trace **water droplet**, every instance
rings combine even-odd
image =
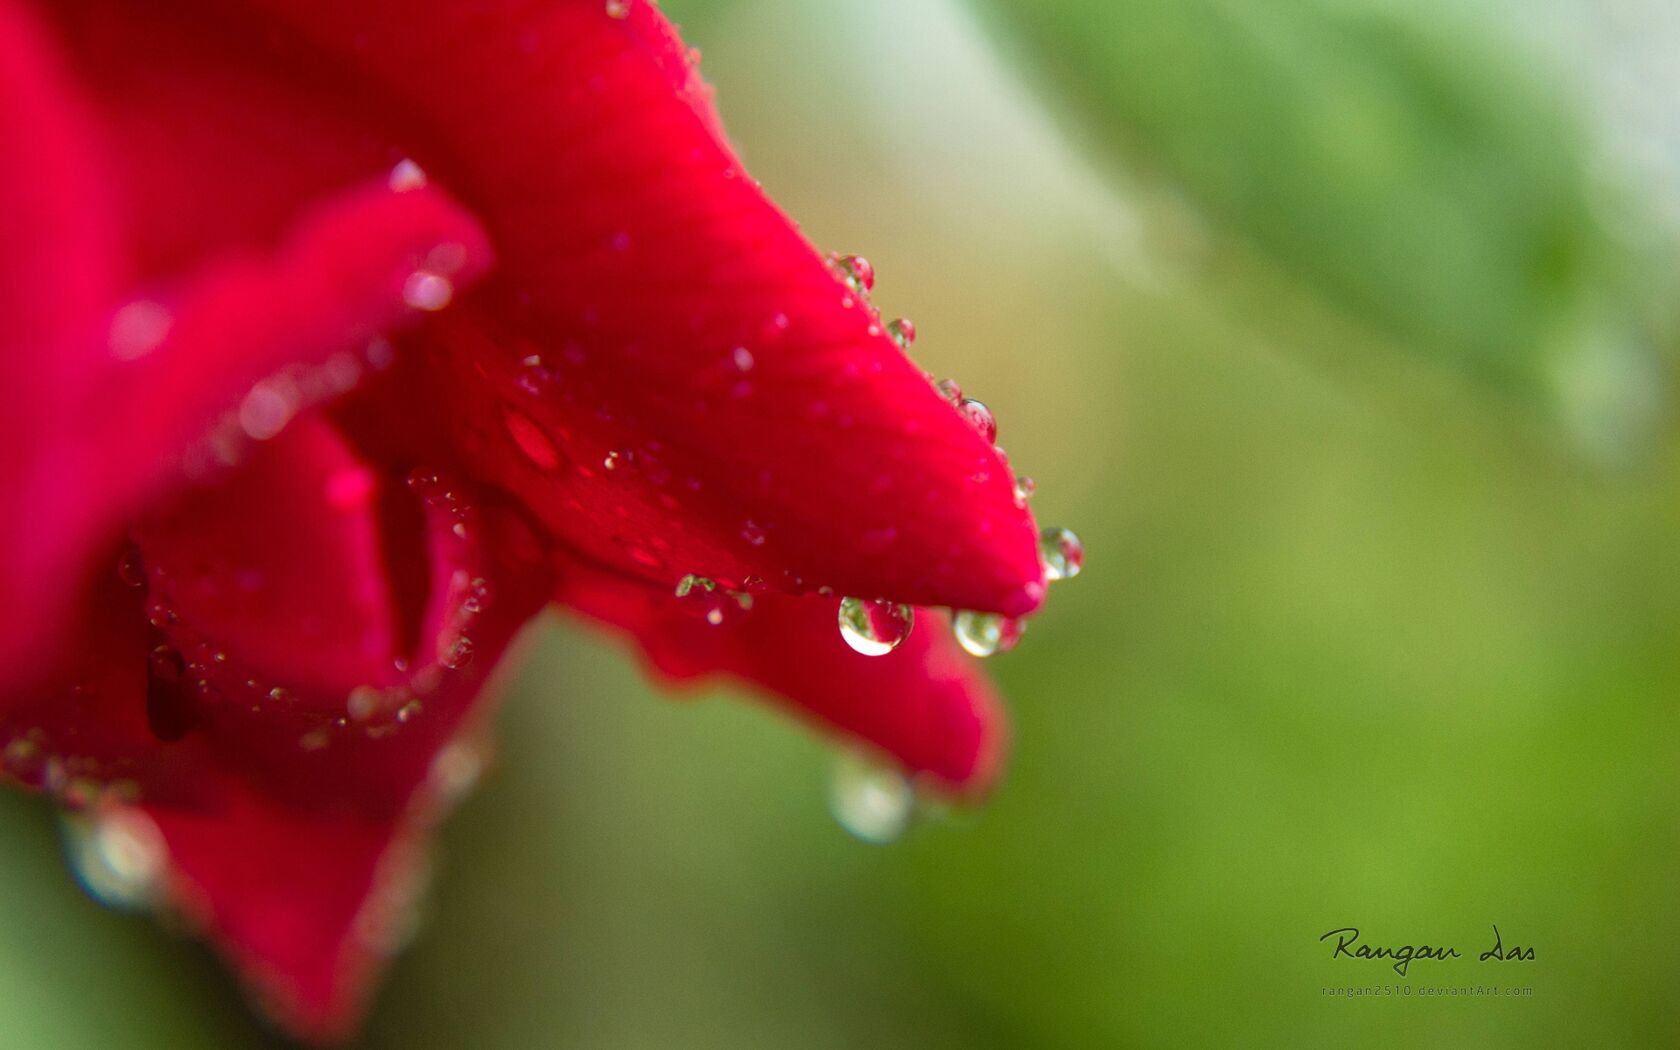
[[[963,397],[962,389],[959,383],[953,379],[948,378],[938,380],[934,385],[938,392],[947,400],[954,404],[959,403]]]
[[[123,306],[113,315],[109,336],[109,348],[112,356],[121,361],[133,361],[145,356],[162,343],[173,323],[173,316],[168,308],[159,303],[147,300],[135,300]]]
[[[441,274],[419,269],[409,276],[403,287],[403,298],[405,303],[415,309],[430,312],[440,311],[449,305],[453,298],[454,290],[453,283],[448,277]]]
[[[911,633],[914,620],[914,610],[910,605],[845,597],[839,605],[838,620],[841,634],[846,643],[855,651],[866,656],[882,656],[892,651]]]
[[[1016,478],[1014,486],[1014,494],[1016,505],[1024,508],[1036,490],[1036,482],[1030,477],[1022,475]]]
[[[628,466],[631,453],[617,450],[608,451],[603,460],[603,468],[610,472],[617,471]]]
[[[1012,649],[1017,645],[1025,630],[1025,621],[997,614],[958,610],[953,616],[953,633],[960,646],[974,656],[983,658]]]
[[[281,432],[297,411],[299,399],[295,384],[277,378],[256,383],[242,401],[238,413],[239,424],[248,437],[259,441],[271,439]]]
[[[523,413],[512,409],[505,409],[503,414],[505,427],[511,439],[527,459],[540,470],[551,472],[557,470],[561,464],[561,456],[552,441],[532,419]]]
[[[375,686],[363,685],[351,690],[346,699],[346,710],[351,719],[358,722],[368,722],[377,715],[383,703],[384,693]]]
[[[620,20],[627,18],[630,11],[630,0],[606,0],[605,11],[609,18]]]
[[[914,342],[916,337],[916,329],[914,324],[909,318],[898,318],[887,323],[886,330],[890,337],[903,349],[908,350]]]
[[[1082,569],[1084,554],[1083,544],[1075,533],[1065,528],[1053,526],[1042,529],[1039,542],[1039,553],[1048,579],[1053,581],[1074,578]]]
[[[875,277],[873,267],[866,258],[856,255],[835,253],[830,256],[831,261],[841,274],[849,288],[857,292],[867,292],[873,288]]]
[[[675,587],[675,595],[684,605],[686,609],[713,626],[720,625],[734,613],[751,609],[752,604],[751,595],[733,593],[721,587],[714,580],[689,573]]]
[[[395,714],[399,723],[408,723],[420,715],[423,710],[423,704],[417,699],[411,699],[400,707]]]
[[[860,754],[843,754],[836,759],[830,779],[829,802],[833,818],[849,833],[866,843],[885,844],[897,840],[909,826],[915,805],[915,790],[900,768]]]
[[[766,541],[766,535],[764,529],[750,520],[743,523],[740,533],[742,539],[751,546],[756,547],[762,546]]]
[[[81,885],[95,900],[109,907],[128,910],[149,908],[158,900],[167,863],[167,847],[157,825],[139,809],[114,808],[94,816],[66,816],[62,825],[71,866]]]
[[[737,346],[732,352],[731,356],[734,367],[741,372],[751,371],[755,364],[754,355],[747,348]]]
[[[972,398],[963,398],[956,403],[959,410],[973,427],[989,442],[995,442],[997,431],[995,417],[984,403]]]
[[[427,176],[421,167],[412,159],[404,158],[393,167],[388,177],[388,187],[395,192],[405,192],[424,187],[427,183]]]
[[[441,646],[438,655],[438,662],[443,666],[450,669],[458,669],[470,661],[474,647],[470,638],[465,635],[459,635],[445,645]]]

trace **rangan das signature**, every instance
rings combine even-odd
[[[1393,960],[1393,969],[1402,977],[1406,976],[1411,962],[1424,959],[1443,960],[1464,957],[1455,947],[1428,945],[1375,946],[1359,942],[1360,932],[1355,926],[1330,930],[1319,938],[1320,943],[1335,937],[1331,958],[1378,959]],[[1514,945],[1508,948],[1504,946],[1497,925],[1493,925],[1493,946],[1478,956],[1478,961],[1534,961],[1535,948]]]

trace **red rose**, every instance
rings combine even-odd
[[[0,146],[5,385],[0,392],[0,553],[9,587],[0,611],[0,768],[90,814],[94,857],[122,892],[176,910],[211,937],[294,1032],[315,1039],[347,1033],[394,938],[428,827],[478,767],[486,681],[523,624],[556,599],[630,637],[672,679],[724,672],[756,683],[807,718],[895,757],[906,771],[958,794],[981,790],[995,771],[1004,735],[994,695],[927,606],[971,610],[962,623],[971,650],[1005,644],[1045,592],[1037,533],[981,405],[953,406],[903,354],[911,330],[885,324],[870,304],[868,264],[819,256],[739,166],[683,45],[646,0],[499,0],[421,5],[384,0],[0,2],[0,91],[10,118]],[[890,655],[862,656],[841,639],[837,595],[864,596],[843,609],[856,649],[885,651],[903,632],[901,602],[923,620]]]

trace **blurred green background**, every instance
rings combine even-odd
[[[628,660],[569,623],[547,624],[504,709],[500,763],[444,831],[427,925],[394,967],[360,1046],[378,1048],[1353,1046],[1666,1047],[1680,1040],[1680,703],[1680,493],[1670,401],[1676,232],[1680,229],[1680,15],[1664,0],[1418,3],[1111,0],[870,1],[666,0],[688,32],[747,164],[823,248],[868,254],[882,311],[916,319],[918,360],[992,405],[1014,463],[1037,479],[1039,518],[1078,529],[1090,554],[1083,577],[1059,586],[1020,649],[991,661],[1015,713],[1012,772],[992,803],[875,848],[851,839],[826,816],[828,748],[763,708],[720,691],[695,704],[658,700]],[[0,803],[0,1046],[163,1048],[264,1045],[266,1037],[205,949],[86,900],[64,873],[46,808],[8,793]],[[1381,963],[1332,962],[1319,934],[1346,925],[1378,943],[1454,943],[1471,959],[1413,965],[1409,983],[1530,985],[1523,999],[1328,999],[1324,987],[1395,982]],[[1502,970],[1474,962],[1494,924],[1538,959]]]

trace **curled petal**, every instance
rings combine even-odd
[[[418,556],[389,564],[390,589],[422,595],[417,623],[429,643],[405,673],[344,696],[333,676],[354,673],[357,645],[309,649],[280,615],[264,625],[238,598],[186,587],[175,621],[154,625],[158,597],[110,575],[76,635],[85,647],[68,655],[48,690],[0,696],[0,770],[90,812],[96,829],[114,821],[131,879],[146,874],[145,899],[179,911],[223,951],[281,1023],[305,1039],[345,1036],[357,1020],[382,962],[401,941],[408,909],[423,880],[424,834],[482,761],[482,695],[510,640],[551,594],[535,537],[519,518],[491,504],[474,508],[463,536],[423,512],[382,524],[387,531],[407,521]],[[305,426],[280,464],[250,464],[270,485],[191,497],[218,527],[206,533],[208,562],[225,556],[242,537],[253,544],[246,557],[266,574],[305,573],[318,553],[344,569],[362,570],[369,528],[316,526],[284,544],[264,521],[304,527],[289,501],[306,494],[309,467],[338,471],[345,452]],[[195,580],[179,543],[162,540],[167,518],[144,529],[153,560],[145,582]],[[309,600],[343,597],[319,581],[270,589],[276,608],[295,615]],[[266,663],[275,641],[258,637],[265,630],[301,645],[284,669]],[[231,506],[211,507],[206,500],[246,498],[243,524]],[[132,854],[149,842],[154,855],[141,865]],[[348,579],[339,585],[352,593],[367,582]],[[268,689],[260,696],[242,690],[249,681]],[[315,476],[330,491],[332,474]]]
[[[343,385],[335,376],[361,369],[358,358],[337,356],[359,351],[383,329],[409,321],[420,312],[411,303],[416,272],[451,282],[471,281],[490,264],[487,243],[474,221],[432,188],[398,194],[382,185],[348,193],[303,218],[291,239],[270,257],[232,255],[185,285],[152,297],[131,300],[110,313],[96,363],[78,372],[78,385],[55,418],[25,437],[16,483],[0,490],[0,528],[7,532],[0,559],[21,590],[0,612],[0,637],[31,639],[30,649],[45,648],[46,627],[57,626],[81,557],[142,499],[185,469],[201,469],[237,457],[237,443],[272,435],[270,429],[313,397],[329,397]],[[305,368],[271,391],[256,386],[285,365]],[[449,274],[433,274],[425,268],[442,250]],[[222,423],[221,441],[211,446],[197,443]],[[270,399],[246,419],[252,396]]]
[[[678,682],[725,674],[757,686],[788,709],[823,728],[867,744],[895,758],[908,772],[925,775],[946,790],[967,796],[983,792],[999,773],[1007,732],[1000,701],[982,672],[953,642],[944,617],[932,610],[918,610],[916,627],[896,649],[884,656],[863,656],[847,646],[837,630],[837,599],[769,594],[751,595],[748,609],[736,597],[714,592],[705,605],[598,567],[570,562],[562,571],[559,600],[587,616],[631,636],[658,672]]]
[[[424,134],[413,150],[486,220],[503,261],[501,276],[476,296],[477,322],[429,343],[451,392],[443,406],[474,471],[519,494],[550,530],[599,561],[668,585],[689,571],[740,581],[756,576],[787,592],[818,589],[1020,614],[1038,605],[1043,593],[1030,516],[1013,499],[1011,472],[992,443],[935,392],[887,333],[861,287],[828,264],[746,174],[725,141],[688,54],[652,4],[635,0],[619,19],[594,0],[436,4],[418,18],[412,6],[385,0],[348,5],[318,0],[244,0],[365,72]]]

